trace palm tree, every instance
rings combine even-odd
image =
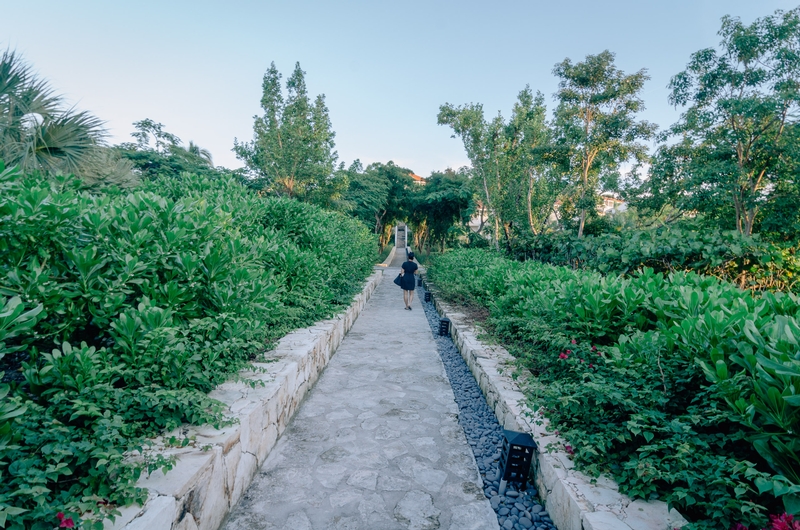
[[[212,155],[209,150],[200,147],[192,141],[190,141],[188,146],[186,149],[187,152],[205,161],[208,165],[213,167]]]
[[[86,112],[80,112],[70,108],[64,110],[62,97],[55,94],[47,82],[41,79],[14,52],[6,50],[0,57],[0,158],[9,166],[18,166],[24,171],[38,170],[49,173],[72,173],[80,175],[83,166],[96,155],[95,149],[102,144],[106,133],[102,121]]]

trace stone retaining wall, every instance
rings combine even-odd
[[[498,420],[505,429],[531,433],[540,449],[535,464],[535,484],[550,516],[559,530],[671,530],[687,523],[677,511],[668,509],[665,502],[634,500],[620,493],[615,482],[607,477],[601,477],[595,480],[573,469],[573,464],[567,453],[558,449],[564,446],[564,441],[547,430],[548,423],[546,419],[536,415],[525,405],[525,398],[517,381],[511,377],[514,358],[503,347],[486,345],[477,339],[477,332],[464,315],[440,300],[433,286],[429,286],[436,307],[440,315],[451,319],[451,336],[478,383],[489,406],[493,409]]]
[[[144,530],[217,530],[230,509],[239,501],[301,402],[311,388],[353,324],[383,276],[383,268],[368,277],[365,287],[343,314],[291,333],[281,339],[274,350],[266,354],[267,363],[253,363],[257,370],[241,374],[244,379],[259,382],[252,386],[242,382],[228,382],[218,387],[209,395],[229,406],[229,415],[238,422],[222,428],[187,426],[162,438],[168,440],[172,437],[192,440],[187,447],[179,449],[163,448],[162,453],[177,456],[177,464],[166,475],[158,471],[140,480],[138,485],[149,490],[150,496],[143,507],[133,506],[122,510],[122,515],[113,523],[106,521],[105,529]],[[163,439],[156,439],[157,444],[163,444]]]

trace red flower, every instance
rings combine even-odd
[[[565,444],[565,450],[568,454],[573,455],[574,455],[574,451],[571,445],[569,444]]]
[[[596,346],[592,346],[591,349],[592,352],[597,351],[597,350]]]
[[[65,517],[65,514],[62,512],[58,512],[57,517],[60,522],[59,528],[75,528],[75,523],[71,517]]]
[[[594,367],[593,364],[590,363],[589,366],[589,368],[593,368]]]
[[[787,513],[780,515],[770,515],[770,520],[771,526],[769,530],[800,530],[800,521],[794,521],[793,516]]]
[[[737,523],[733,528],[732,526],[731,530],[749,530],[749,528],[740,523]]]
[[[568,359],[568,355],[567,354],[562,352],[562,353],[559,354],[559,359]]]

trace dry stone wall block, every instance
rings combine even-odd
[[[629,526],[623,522],[613,514],[609,512],[589,512],[584,514],[583,521],[583,530],[632,530]]]
[[[143,511],[141,515],[129,523],[126,528],[129,530],[171,530],[172,525],[175,515],[176,501],[174,497],[168,496],[159,496],[147,503],[147,509]]]
[[[187,513],[180,522],[173,526],[173,530],[198,530],[197,524],[193,516]]]

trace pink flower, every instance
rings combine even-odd
[[[731,530],[749,530],[749,528],[740,523],[737,523],[733,528],[732,526]]]
[[[571,342],[571,344],[576,345],[577,343],[576,339],[572,339]]]
[[[62,512],[58,512],[57,517],[60,522],[59,528],[75,528],[74,520],[70,517],[65,517],[65,514]]]
[[[594,368],[593,364],[590,363],[589,366],[589,368]]]
[[[580,359],[580,362],[582,363],[585,361],[582,359]]]
[[[596,346],[592,346],[591,349],[591,351],[596,352],[594,351],[598,351],[597,350]]]
[[[567,349],[566,352],[567,354],[571,354],[572,352],[571,350]]]
[[[565,444],[565,450],[568,454],[573,455],[574,455],[574,451],[571,445],[569,444]]]
[[[562,353],[559,354],[559,359],[568,359],[568,355],[567,354],[562,352]]]

